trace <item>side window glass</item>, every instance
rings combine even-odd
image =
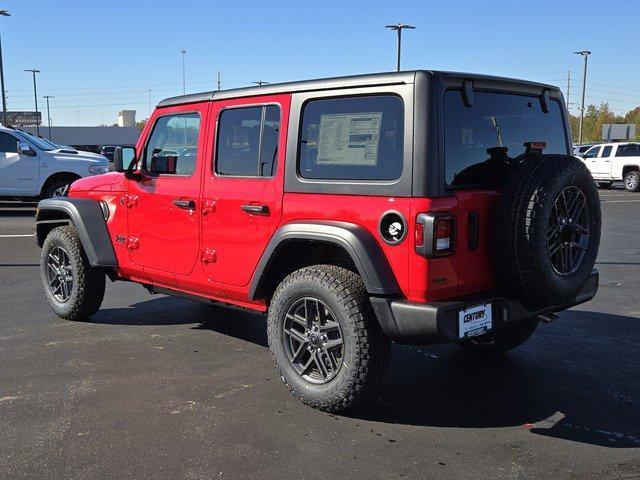
[[[276,171],[277,150],[280,127],[280,108],[274,105],[241,108],[233,108],[222,111],[219,117],[215,167],[216,174],[224,176],[261,177],[272,177]]]
[[[624,145],[619,145],[618,147],[616,156],[623,157],[640,156],[640,145],[634,144],[628,144]]]
[[[17,140],[14,136],[4,132],[0,132],[0,152],[9,153],[17,153]]]
[[[584,155],[584,158],[594,158],[598,156],[598,151],[599,153],[600,147],[598,146],[594,147],[593,147],[587,151]]]
[[[599,155],[602,157],[608,157],[611,155],[612,147],[613,146],[605,146],[602,150],[601,154]]]
[[[195,171],[197,156],[197,148],[200,124],[200,117],[198,113],[185,113],[165,116],[158,118],[145,148],[143,163],[143,167],[152,173],[157,173],[190,176]]]
[[[390,95],[350,97],[312,100],[303,106],[299,149],[298,154],[298,170],[301,177],[312,179],[365,180],[393,180],[399,178],[403,169],[404,125],[404,106],[401,98]]]
[[[276,167],[278,148],[278,143],[280,128],[280,111],[277,106],[271,105],[266,107],[261,148],[260,169],[260,175],[267,177],[273,176],[276,171]]]

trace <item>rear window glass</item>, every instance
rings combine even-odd
[[[372,180],[393,180],[399,178],[402,171],[403,155],[404,108],[402,100],[398,96],[384,95],[325,99],[309,101],[303,109],[299,158],[299,173],[303,178],[318,179]]]
[[[617,152],[617,156],[623,157],[640,156],[640,145],[634,144],[624,144],[618,146]]]
[[[505,180],[509,161],[525,151],[524,142],[541,141],[546,142],[545,153],[554,153],[567,154],[567,146],[563,119],[560,104],[556,101],[550,101],[548,114],[542,111],[539,98],[519,95],[482,92],[475,92],[473,105],[469,107],[464,106],[461,91],[446,91],[444,97],[445,169],[445,178],[447,187],[468,187],[500,184]]]

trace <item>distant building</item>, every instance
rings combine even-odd
[[[135,126],[123,127],[107,127],[103,126],[93,127],[83,127],[69,126],[57,127],[51,126],[51,141],[57,144],[71,146],[80,150],[98,151],[102,146],[109,145],[122,146],[135,145],[141,132]],[[49,139],[49,131],[47,126],[41,124],[40,129],[40,136]],[[36,135],[36,127],[23,127],[22,130],[31,134]]]
[[[118,127],[134,127],[136,122],[136,110],[122,110],[118,112]]]

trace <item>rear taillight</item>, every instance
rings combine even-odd
[[[421,213],[416,217],[415,238],[415,249],[417,253],[428,258],[432,258],[444,256],[454,253],[455,245],[455,218],[452,214],[438,213]]]
[[[424,244],[424,224],[416,222],[415,227],[414,233],[415,245],[416,248],[422,247]]]

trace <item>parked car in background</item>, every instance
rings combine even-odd
[[[640,191],[640,143],[605,143],[592,146],[579,156],[585,163],[594,178],[600,187],[605,188],[609,188],[614,181],[624,181],[625,189],[632,192],[636,192]]]
[[[50,141],[13,128],[0,127],[0,197],[17,198],[49,198],[63,195],[72,182],[83,177],[106,173],[109,169],[107,159],[103,156],[88,152],[82,152],[74,149],[64,148]]]

